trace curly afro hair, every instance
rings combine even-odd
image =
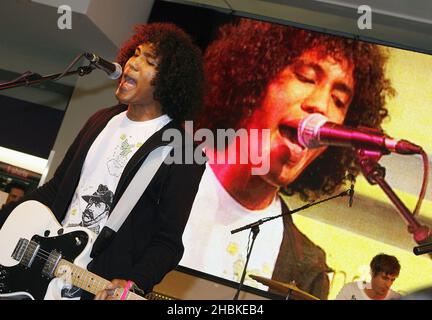
[[[136,33],[124,43],[117,56],[117,61],[123,68],[126,63],[134,54],[136,47],[144,43],[150,43],[154,48],[155,54],[161,60],[156,68],[157,73],[151,84],[155,86],[154,99],[161,103],[163,112],[179,123],[185,120],[191,120],[199,113],[202,106],[203,93],[204,89],[204,78],[202,56],[200,49],[196,46],[188,35],[178,27],[173,24],[167,23],[153,23],[149,24],[136,25],[134,29]]]
[[[305,51],[312,48],[320,47],[324,48],[322,54],[331,56],[337,59],[346,58],[354,64],[355,93],[345,120],[345,125],[356,126],[364,126],[381,129],[381,122],[387,115],[387,110],[384,106],[386,97],[394,93],[384,73],[384,67],[387,58],[381,48],[376,45],[350,39],[264,22],[247,19],[240,19],[235,23],[225,25],[220,28],[218,37],[207,49],[204,56],[204,69],[209,90],[204,99],[204,112],[199,121],[199,127],[213,130],[233,128],[237,129],[252,110],[260,106],[269,83],[288,65]],[[328,147],[295,181],[288,186],[281,188],[282,193],[288,195],[299,194],[303,200],[307,200],[334,193],[347,180],[347,173],[356,175],[360,172],[356,164],[354,150],[347,148]]]

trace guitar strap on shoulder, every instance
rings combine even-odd
[[[134,207],[147,188],[150,182],[165,159],[174,147],[170,145],[166,145],[157,148],[150,153],[145,160],[122,195],[118,202],[112,211],[104,227],[99,234],[93,246],[91,256],[93,258],[103,251],[111,241]]]

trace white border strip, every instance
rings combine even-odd
[[[18,167],[31,171],[41,174],[43,173],[47,166],[48,160],[34,156],[24,153],[2,147],[0,147],[0,161]]]

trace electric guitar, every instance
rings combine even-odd
[[[39,202],[31,200],[22,203],[14,209],[0,230],[0,298],[12,298],[16,296],[25,296],[31,299],[44,299],[53,300],[62,299],[61,294],[62,289],[74,286],[94,294],[104,289],[111,282],[90,272],[86,268],[91,259],[90,254],[93,243],[96,239],[96,235],[87,229],[82,227],[63,228],[59,223],[49,208]],[[144,297],[133,292],[129,291],[126,296],[126,300],[138,300],[157,299],[158,294],[151,293]],[[113,296],[118,299],[123,295],[122,287],[114,290]]]

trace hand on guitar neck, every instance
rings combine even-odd
[[[111,281],[111,282],[106,288],[105,290],[102,290],[98,292],[95,296],[94,300],[119,300],[118,293],[122,294],[123,290],[125,290],[129,285],[130,288],[130,283],[126,280],[119,279],[115,279]],[[115,290],[121,288],[122,290]]]

